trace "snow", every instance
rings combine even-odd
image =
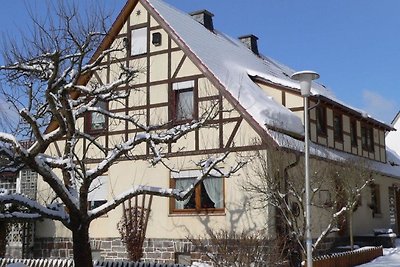
[[[380,162],[372,160],[367,160],[366,163],[369,168],[377,171],[385,175],[398,178],[400,173],[400,157],[399,155],[388,149],[387,150],[387,163]],[[359,157],[348,153],[330,148],[311,142],[310,143],[310,154],[318,157],[341,162],[358,159]],[[304,142],[291,137],[282,133],[270,130],[268,130],[268,134],[276,141],[279,146],[299,151],[304,153]],[[394,162],[399,163],[398,165],[393,165],[389,163]]]
[[[205,263],[193,262],[191,266],[192,267],[211,267],[211,266]]]
[[[396,267],[400,266],[400,239],[396,239],[396,247],[394,248],[389,248],[383,249],[383,252],[384,256],[379,257],[369,263],[361,265],[358,266],[361,267]]]
[[[256,84],[252,81],[251,77],[259,77],[273,84],[284,86],[295,91],[299,91],[300,86],[298,81],[294,81],[289,77],[296,71],[264,55],[257,56],[252,52],[239,40],[216,31],[212,32],[186,14],[159,0],[147,0],[143,3],[148,3],[153,9],[171,28],[177,35],[181,43],[188,47],[202,64],[201,70],[212,74],[228,93],[233,96],[261,127],[266,127],[300,135],[304,135],[304,128],[299,117],[282,105],[276,102]],[[318,82],[313,82],[311,90],[312,95],[320,95],[351,109],[367,117],[371,118],[366,112],[352,107],[336,99],[332,92]]]
[[[184,44],[188,47],[202,64],[203,70],[211,73],[222,86],[227,89],[227,93],[237,100],[246,111],[257,121],[260,126],[264,128],[266,123],[270,128],[276,128],[301,135],[304,133],[304,128],[300,119],[288,109],[272,99],[251,80],[249,73],[261,72],[260,73],[270,72],[269,79],[283,83],[288,82],[289,78],[283,79],[285,76],[280,68],[272,64],[267,67],[267,62],[260,57],[256,56],[242,44],[238,41],[219,33],[214,34],[206,29],[200,24],[189,16],[158,0],[148,0],[155,12],[159,14],[179,37]],[[290,80],[290,85],[296,86],[296,82]]]

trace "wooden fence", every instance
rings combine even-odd
[[[4,258],[0,260],[0,267],[4,267],[9,264],[16,263],[21,263],[29,267],[74,267],[73,259],[16,259]],[[138,262],[109,261],[94,261],[93,267],[185,267],[185,265],[174,264],[160,263]]]
[[[383,250],[382,246],[378,247],[375,247],[346,252],[341,253],[337,253],[330,255],[321,256],[313,259],[313,267],[351,267],[362,264],[367,263],[378,257],[383,255]]]

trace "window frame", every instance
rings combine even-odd
[[[91,210],[96,208],[108,202],[107,198],[109,187],[108,175],[103,175],[99,176],[92,182],[88,191],[87,202],[88,200],[88,209]]]
[[[172,83],[172,97],[171,116],[174,123],[186,123],[191,121],[195,119],[197,119],[197,110],[195,92],[195,81],[193,80],[187,80],[189,81],[176,82]],[[190,117],[184,118],[178,118],[178,110],[179,98],[181,94],[187,93],[188,92],[192,92],[192,113]]]
[[[378,218],[382,216],[381,204],[381,200],[380,185],[378,184],[374,183],[370,185],[371,191],[371,202],[370,207],[372,210],[372,215],[374,218],[377,217],[379,217]]]
[[[208,179],[222,179],[221,187],[222,203],[222,207],[218,208],[203,208],[199,205],[201,205],[201,194],[202,186],[204,186],[202,182],[197,185],[193,193],[195,198],[195,204],[196,208],[186,209],[178,209],[176,206],[176,202],[175,198],[170,198],[170,214],[220,214],[225,213],[225,178],[215,177],[209,177]],[[192,171],[183,171],[179,172],[183,175],[173,177],[173,174],[170,179],[170,184],[171,188],[176,188],[176,181],[179,179],[194,179],[198,176],[195,174],[200,172],[192,169]]]
[[[143,55],[148,53],[148,27],[144,26],[146,27],[135,28],[130,30],[130,36],[129,53],[131,57]],[[136,31],[139,34],[135,34]]]
[[[336,141],[343,142],[343,115],[340,113],[338,113],[334,112],[333,117],[333,124],[334,140]],[[336,120],[336,119],[338,119],[338,125]]]
[[[367,151],[370,152],[374,152],[375,150],[374,134],[373,131],[374,131],[373,127],[365,124],[361,126],[361,133],[362,145],[362,149]]]
[[[350,132],[351,146],[353,147],[357,147],[358,145],[358,138],[357,121],[353,119],[351,120],[350,121]]]
[[[323,136],[326,137],[327,135],[327,111],[325,106],[321,106],[319,104],[316,108],[316,125],[317,133],[319,136]]]
[[[108,128],[108,116],[104,115],[104,127],[96,129],[93,128],[93,117],[92,117],[94,113],[98,113],[96,112],[88,112],[85,117],[85,133],[92,134],[97,134],[105,132],[107,132]],[[99,104],[104,104],[104,107],[100,107],[102,108],[107,111],[108,111],[108,102],[103,101],[99,101],[93,106],[95,107],[99,107]]]

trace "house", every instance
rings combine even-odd
[[[28,258],[32,256],[33,239],[35,224],[32,220],[16,220],[14,221],[8,222],[6,233],[6,245],[5,256],[10,257]],[[31,170],[25,168],[15,173],[2,173],[0,183],[0,187],[9,191],[14,192],[28,196],[33,199],[36,199],[37,191],[37,184],[38,174]]]
[[[177,174],[162,166],[151,167],[145,160],[132,163],[129,157],[109,169],[107,175],[101,177],[89,196],[92,207],[101,205],[114,196],[135,184],[159,185],[166,187],[185,188],[198,173],[191,163],[206,156],[230,151],[237,154],[270,149],[274,145],[292,151],[302,150],[304,135],[303,114],[303,102],[298,83],[289,78],[295,71],[261,54],[257,47],[257,36],[247,35],[237,40],[217,31],[213,26],[213,14],[207,11],[200,11],[187,15],[159,0],[129,0],[122,10],[99,49],[111,47],[126,47],[125,52],[115,53],[104,61],[104,67],[91,77],[89,84],[109,82],[118,75],[117,66],[121,63],[137,67],[140,71],[134,81],[120,90],[131,90],[125,103],[118,102],[102,103],[111,113],[138,114],[139,120],[144,123],[161,122],[179,124],[197,118],[217,103],[218,115],[209,121],[208,127],[197,130],[172,145],[164,147],[170,166],[180,167],[181,171]],[[312,88],[311,105],[317,105],[310,113],[311,152],[315,161],[321,165],[344,161],[350,158],[361,158],[368,161],[375,181],[374,186],[363,192],[362,201],[355,215],[355,235],[371,234],[374,228],[386,228],[393,226],[399,234],[397,204],[393,201],[400,175],[399,158],[386,150],[385,133],[392,131],[393,127],[343,103],[321,84],[313,83]],[[241,186],[241,182],[246,175],[243,169],[239,175],[225,179],[209,179],[204,181],[186,201],[179,201],[157,198],[153,200],[146,236],[144,259],[169,262],[201,259],[201,255],[193,250],[187,239],[187,235],[202,236],[210,229],[222,229],[239,231],[264,229],[271,238],[276,234],[275,213],[271,208],[261,212],[247,209],[248,196]],[[116,209],[93,222],[90,231],[95,256],[107,259],[126,258],[126,253],[117,228],[122,215],[122,209]],[[36,224],[34,254],[38,257],[71,257],[71,234],[60,224],[46,220]],[[94,114],[78,121],[86,133],[99,136],[98,141],[105,144],[114,144],[119,140],[139,133],[132,124],[109,120],[102,116]],[[96,149],[83,142],[82,151],[95,163],[100,161]],[[144,160],[150,148],[144,146],[132,156]],[[42,200],[47,198],[45,188],[39,182],[38,186]],[[321,230],[315,222],[314,238]],[[50,149],[57,151],[59,144],[55,143]],[[228,168],[234,161],[233,157],[224,167]]]

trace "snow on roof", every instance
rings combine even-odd
[[[310,143],[310,155],[325,159],[341,162],[360,159],[365,160],[369,168],[380,173],[388,176],[400,178],[400,155],[393,151],[387,148],[387,163],[380,162],[373,160],[366,159],[352,154],[337,150],[311,142]],[[280,147],[282,147],[297,151],[304,152],[304,142],[279,132],[268,130],[268,132],[270,135]]]
[[[256,76],[275,84],[299,90],[299,82],[293,80],[289,77],[296,71],[268,57],[262,55],[258,56],[248,49],[240,40],[228,36],[218,31],[211,32],[187,14],[167,4],[160,0],[145,0],[152,6],[155,11],[172,29],[191,51],[214,76],[255,120],[264,128],[276,128],[288,132],[304,135],[304,127],[299,117],[294,114],[284,106],[276,102],[255,84],[249,76]],[[313,82],[311,92],[314,95],[321,95],[350,109],[355,111],[365,118],[372,118],[366,112],[352,107],[336,99],[333,93],[324,86],[316,82]]]
[[[188,15],[170,6],[159,0],[147,0],[153,8],[181,39],[193,53],[211,73],[255,120],[263,128],[268,127],[275,128],[301,135],[304,133],[304,127],[300,119],[287,108],[276,102],[255,84],[249,76],[249,73],[263,73],[272,79],[279,80],[279,77],[284,76],[279,68],[267,61],[255,55],[240,42],[221,33],[214,33],[208,30],[202,25],[193,19]],[[297,83],[292,81],[294,87]]]

